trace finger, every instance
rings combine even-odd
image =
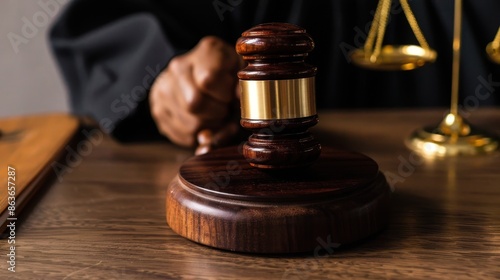
[[[181,108],[198,116],[203,119],[210,120],[222,120],[226,115],[228,110],[227,107],[227,102],[222,102],[212,96],[221,96],[218,94],[204,94],[203,90],[195,83],[191,67],[179,66],[177,75],[173,75],[164,83],[171,85],[175,84],[179,87],[175,92],[181,93],[175,96],[179,104],[181,104]],[[224,81],[220,82],[224,84]]]
[[[219,101],[225,103],[229,103],[234,97],[234,93],[233,89],[238,80],[236,75],[237,71],[241,68],[242,60],[232,47],[218,38],[209,36],[202,39],[193,52],[191,59],[193,59],[193,74],[194,80],[203,93],[207,94]]]
[[[212,130],[206,129],[199,132],[197,136],[198,146],[195,152],[196,155],[204,154],[212,150],[226,146],[230,144],[236,137],[239,133],[240,127],[236,122],[228,122],[223,126],[219,129],[214,132]]]
[[[194,80],[192,70],[194,66],[188,64],[188,62],[184,60],[184,57],[176,60],[172,66],[173,75],[169,75],[162,81],[165,86],[164,90],[172,92],[172,88],[167,89],[168,86],[173,87],[177,86],[177,88],[173,88],[174,92],[181,93],[174,96],[182,108],[204,119],[211,120],[222,120],[226,115],[228,110],[227,108],[227,104],[218,100],[207,94],[203,94],[201,89],[199,88]]]
[[[201,101],[202,95],[199,89],[196,85],[192,77],[192,66],[189,59],[186,55],[177,57],[171,60],[168,67],[168,74],[163,81],[163,92],[175,93],[173,97],[181,107],[180,109],[184,109],[190,111],[195,111]]]
[[[195,151],[195,155],[201,155],[207,153],[212,149],[211,144],[212,139],[213,135],[211,130],[209,129],[204,129],[197,134],[198,147]]]
[[[187,123],[180,120],[177,111],[173,111],[168,108],[163,107],[158,105],[151,109],[154,110],[154,118],[159,131],[174,143],[180,146],[189,147],[193,147],[196,143],[195,134],[196,124]]]
[[[216,129],[220,128],[226,116],[221,116],[217,118],[215,114],[204,118],[184,110],[181,110],[173,104],[154,100],[155,105],[152,109],[157,125],[162,133],[173,142],[181,146],[192,147],[196,143],[195,138],[196,134],[201,130],[206,129]],[[160,106],[157,104],[162,104],[165,106]],[[225,106],[224,110],[228,110]]]
[[[184,110],[180,110],[174,106],[167,106],[160,108],[160,112],[155,113],[159,117],[162,129],[166,132],[168,137],[177,144],[190,147],[194,146],[195,142],[195,135],[200,131],[204,129],[212,129],[216,130],[220,128],[224,120],[228,116],[215,114],[209,115],[205,118],[201,117],[201,116]],[[223,108],[226,113],[229,110],[227,106]]]
[[[207,36],[202,38],[197,45],[193,50],[194,57],[197,59],[201,59],[209,68],[215,69],[219,69],[223,71],[233,72],[234,73],[239,70],[244,62],[240,56],[236,52],[235,48],[219,38],[214,36]]]
[[[216,100],[209,96],[204,95],[201,99],[197,105],[191,112],[196,115],[205,120],[221,121],[226,118],[229,110],[229,104],[223,103]]]
[[[194,82],[199,89],[205,94],[220,102],[224,103],[228,103],[232,101],[235,97],[234,89],[238,81],[237,77],[235,72],[224,71],[217,69],[206,68],[206,65],[195,65],[193,71]]]
[[[176,94],[180,91],[176,83],[172,81],[175,79],[171,73],[167,73],[159,76],[151,91],[150,102],[152,115],[160,132],[173,142],[181,146],[192,147],[196,143],[195,138],[196,133],[204,123],[196,116],[183,109],[179,104],[183,99],[177,97],[182,94]]]

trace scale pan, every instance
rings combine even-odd
[[[492,43],[488,44],[486,48],[486,50],[489,56],[492,61],[498,64],[500,64],[500,48],[498,47],[496,48],[492,45],[494,45],[493,41]]]
[[[433,50],[429,49],[425,49],[416,45],[403,45],[399,46],[387,45],[382,48],[380,53],[375,61],[370,60],[370,54],[366,54],[364,49],[356,49],[351,54],[351,58],[356,65],[366,68],[374,70],[396,71],[399,70],[412,70],[423,66],[427,63],[431,63],[435,61],[437,57],[437,53]]]

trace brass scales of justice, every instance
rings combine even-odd
[[[347,245],[363,239],[379,231],[388,223],[391,189],[374,160],[362,154],[322,146],[308,130],[318,122],[315,103],[315,67],[305,63],[305,59],[314,47],[314,42],[304,29],[288,23],[269,23],[256,26],[244,32],[236,44],[236,50],[249,65],[238,73],[241,89],[241,125],[252,132],[244,146],[223,148],[187,160],[167,188],[166,207],[166,221],[175,233],[195,242],[224,250],[251,253],[289,253],[313,251],[317,246],[317,238],[323,238],[334,244]],[[402,7],[421,46],[382,46],[391,0],[380,0],[370,33],[364,48],[352,53],[353,60],[360,66],[384,70],[411,70],[434,61],[437,55],[428,45],[406,0],[401,0]],[[494,150],[498,144],[494,138],[477,134],[465,122],[461,122],[459,132],[456,121],[451,123],[447,119],[462,120],[453,108],[459,98],[453,97],[450,115],[438,128],[419,130],[406,141],[411,149],[421,152],[429,152],[427,146],[434,145],[438,147],[433,155],[472,154]],[[454,44],[453,85],[453,96],[458,95],[459,44]],[[497,59],[500,47],[497,38],[487,48],[492,60]],[[456,0],[455,41],[461,14],[461,0]],[[471,145],[469,140],[481,136],[487,145]]]
[[[462,19],[462,0],[455,0],[454,19],[453,52],[451,98],[451,107],[449,112],[437,127],[430,126],[419,129],[406,139],[406,145],[412,150],[424,156],[431,157],[441,157],[463,155],[489,154],[497,150],[499,146],[499,141],[497,136],[476,128],[467,123],[458,111],[459,83]],[[399,0],[403,11],[414,34],[420,45],[403,45],[399,46],[387,45],[382,45],[390,11],[392,0],[380,0],[374,16],[374,20],[363,48],[353,51],[351,57],[354,63],[361,67],[376,70],[412,70],[435,61],[438,53],[431,49],[422,32],[407,0]],[[492,61],[500,64],[500,27],[497,34],[491,43],[487,45],[486,52]]]

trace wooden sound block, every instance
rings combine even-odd
[[[204,155],[191,158],[181,167],[178,175],[170,184],[167,191],[166,206],[167,222],[175,232],[188,239],[209,246],[232,251],[258,253],[289,253],[313,251],[318,245],[318,238],[342,245],[349,244],[367,237],[381,230],[387,222],[389,205],[390,189],[383,174],[379,171],[377,163],[368,157],[358,153],[328,148],[323,148],[320,158],[309,167],[289,170],[269,170],[255,168],[249,165],[235,146],[214,151]]]
[[[50,164],[56,160],[64,152],[64,148],[74,136],[79,126],[79,121],[75,117],[64,114],[49,114],[8,118],[0,120],[0,156],[2,160],[0,164],[0,175],[2,187],[0,189],[0,232],[4,231],[8,222],[17,217],[28,201],[41,186],[44,181],[53,170]],[[11,212],[9,206],[15,210]]]

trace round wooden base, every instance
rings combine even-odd
[[[188,239],[202,244],[232,251],[258,253],[289,253],[313,251],[327,244],[345,245],[367,237],[377,232],[387,223],[389,203],[390,189],[383,174],[379,171],[378,166],[372,159],[357,153],[324,148],[319,159],[311,167],[289,170],[262,170],[250,166],[236,148],[232,147],[218,150],[190,159],[181,167],[178,175],[170,184],[167,191],[166,206],[167,222],[175,232]]]

